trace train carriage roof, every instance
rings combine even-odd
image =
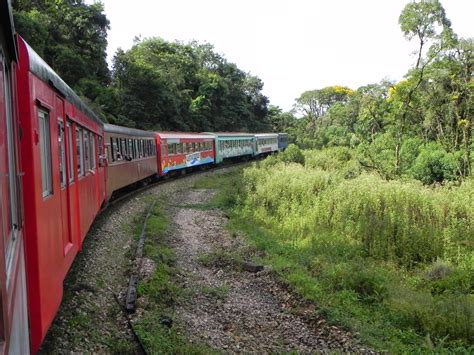
[[[219,138],[224,137],[234,137],[232,138],[239,137],[250,138],[254,138],[254,134],[250,133],[238,132],[204,132],[202,133],[210,134]]]
[[[157,136],[158,134],[161,139],[214,139],[214,137],[212,134],[204,133],[182,132],[156,132]]]
[[[154,138],[155,137],[155,133],[154,132],[146,131],[138,129],[119,126],[111,124],[104,124],[104,131],[107,133],[112,133],[131,136],[138,137],[150,137]]]
[[[268,138],[278,137],[278,134],[276,133],[258,133],[254,135],[256,136],[255,137],[259,138],[270,137]]]
[[[103,122],[80,98],[63,80],[24,40],[20,37],[25,44],[28,52],[29,60],[29,68],[31,72],[37,76],[43,81],[54,87],[66,100],[76,106],[79,110],[102,126]]]
[[[17,51],[15,43],[14,36],[15,31],[10,0],[0,0],[0,21],[1,31],[4,38],[0,39],[1,41],[5,41],[7,52],[6,54],[9,61],[17,59]]]

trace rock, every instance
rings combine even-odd
[[[173,323],[173,320],[169,317],[165,315],[160,315],[159,320],[160,318],[160,323],[165,326],[169,328],[171,328]]]
[[[250,262],[242,262],[241,267],[242,265],[243,270],[250,272],[255,273],[262,271],[264,268],[264,266],[262,265],[258,265],[254,263]]]

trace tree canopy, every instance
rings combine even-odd
[[[279,126],[279,130],[288,130],[291,134],[291,139],[303,147],[347,146],[358,150],[360,163],[367,168],[377,171],[386,178],[405,176],[414,177],[426,183],[430,183],[461,179],[472,174],[473,126],[474,101],[473,96],[474,38],[458,38],[451,28],[451,24],[439,0],[411,2],[405,6],[399,18],[400,28],[407,40],[417,41],[416,61],[403,80],[397,83],[384,80],[378,83],[363,86],[354,91],[340,86],[333,86],[304,92],[295,102],[295,110],[303,116],[298,119],[294,116],[279,121],[285,122],[285,126]]]
[[[244,72],[214,51],[211,45],[194,42],[188,43],[168,42],[160,38],[150,38],[138,41],[128,52],[119,51],[115,57],[111,88],[116,98],[113,107],[109,107],[109,112],[120,122],[120,117],[125,117],[140,128],[193,131],[224,130],[251,131],[269,129],[266,121],[268,100],[261,92],[263,84],[260,79]]]

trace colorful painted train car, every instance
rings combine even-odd
[[[278,152],[278,134],[274,133],[260,133],[255,135],[256,140],[255,153],[256,156],[263,156],[274,153],[274,152]]]
[[[156,132],[156,143],[158,150],[158,172],[159,176],[165,176],[180,171],[184,171],[199,166],[210,165],[215,163],[215,143],[214,136],[210,134],[200,133],[159,132]]]
[[[155,133],[136,129],[123,127],[109,124],[104,125],[105,142],[107,161],[107,201],[111,197],[114,192],[126,186],[142,181],[150,180],[157,175],[158,169],[156,147]]]
[[[219,164],[225,160],[229,160],[239,158],[250,158],[254,155],[255,143],[255,137],[253,134],[245,133],[238,133],[220,132],[215,133],[208,133],[213,135],[215,140],[216,154],[215,161],[216,159],[216,164]]]

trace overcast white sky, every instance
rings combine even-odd
[[[105,12],[111,23],[108,39],[109,63],[118,47],[126,50],[132,47],[134,36],[150,37],[155,36],[170,40],[207,42],[214,45],[216,51],[243,70],[261,78],[265,84],[263,92],[270,98],[271,103],[286,110],[290,110],[295,100],[302,92],[331,85],[344,85],[355,89],[360,86],[377,82],[384,78],[400,80],[414,62],[413,52],[415,47],[404,39],[398,24],[398,18],[407,0],[134,0],[102,0],[105,5]],[[462,37],[474,37],[474,0],[441,0],[456,33]]]

